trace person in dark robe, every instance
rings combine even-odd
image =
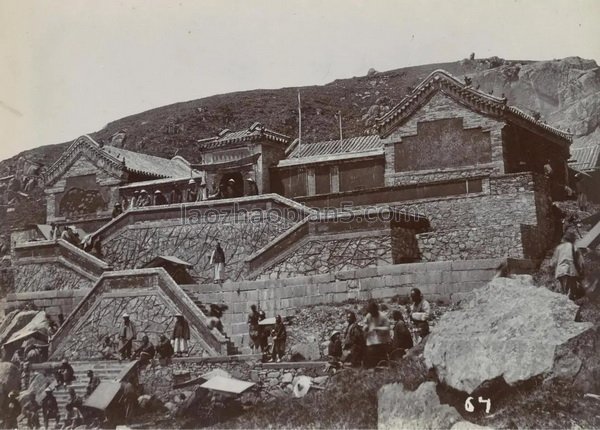
[[[261,310],[257,313],[259,314],[258,320],[259,318],[259,326],[258,324],[259,332],[259,344],[262,354],[266,353],[268,350],[268,340],[269,334],[268,330],[264,325],[260,325],[260,321],[266,320],[266,316],[265,311]]]
[[[112,213],[111,215],[113,219],[117,217],[123,213],[123,211],[122,207],[120,203],[116,203],[113,208]]]
[[[188,354],[188,342],[190,338],[190,331],[188,322],[185,319],[182,314],[176,314],[175,317],[176,319],[175,324],[173,329],[172,338],[173,349],[177,357]]]
[[[141,366],[147,364],[154,358],[155,354],[155,347],[150,341],[147,335],[143,335],[141,345],[134,351],[133,358],[139,358]]]
[[[18,395],[16,391],[11,391],[8,397],[8,401],[5,406],[4,417],[4,424],[3,428],[12,429],[16,429],[18,426],[17,421],[18,417],[21,413],[22,408],[20,403],[18,399]]]
[[[341,359],[345,362],[350,362],[353,367],[357,367],[362,364],[365,345],[364,333],[357,321],[355,313],[350,310],[347,314],[347,326],[345,332],[343,346],[344,353]]]
[[[337,362],[341,361],[342,357],[342,340],[341,333],[337,330],[332,333],[329,339],[329,344],[327,347],[327,355],[329,356],[329,360],[332,361]]]
[[[163,193],[159,190],[156,190],[155,193],[155,200],[154,204],[157,205],[164,205],[168,204],[167,200]]]
[[[156,352],[158,353],[160,359],[167,360],[167,363],[172,358],[174,354],[174,350],[171,341],[164,335],[160,335],[158,344],[156,348]]]
[[[133,341],[136,337],[136,330],[134,324],[130,320],[129,316],[126,312],[123,316],[123,321],[121,327],[119,331],[119,351],[121,354],[122,359],[130,359],[132,351]]]
[[[42,412],[44,423],[44,428],[48,429],[49,420],[54,418],[55,422],[55,428],[59,428],[60,416],[58,406],[56,399],[53,395],[51,388],[45,388],[45,396],[42,400]]]
[[[249,345],[253,353],[255,349],[257,352],[259,348],[259,316],[256,305],[254,303],[250,308],[251,310],[248,316],[247,321],[249,333],[249,338],[250,340]]]
[[[64,385],[66,386],[71,384],[75,379],[74,369],[70,364],[66,358],[62,360],[61,366],[60,366],[55,373],[55,377],[57,382],[57,388]]]
[[[87,371],[88,381],[88,383],[86,387],[86,396],[90,396],[94,391],[100,384],[100,380],[96,375],[95,377],[94,373],[91,369]]]
[[[406,351],[413,347],[413,343],[412,336],[404,320],[402,313],[398,310],[394,310],[392,313],[392,318],[394,322],[392,344],[392,351],[400,357],[405,355]]]
[[[270,361],[282,362],[281,361],[285,353],[285,349],[287,337],[286,329],[281,316],[277,314],[275,321],[275,326],[272,332],[273,342],[273,356]]]

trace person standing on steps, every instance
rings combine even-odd
[[[217,242],[216,246],[211,256],[210,263],[214,265],[214,282],[217,283],[222,284],[224,279],[225,259],[225,255],[223,250],[219,242]]]
[[[119,351],[121,355],[121,359],[130,359],[132,352],[133,341],[136,337],[136,332],[134,324],[130,320],[129,316],[126,312],[123,316],[123,321],[119,333],[119,339],[120,343],[119,347]]]
[[[176,320],[173,331],[172,338],[172,343],[174,352],[177,357],[188,354],[188,342],[190,338],[190,331],[188,322],[186,321],[181,313],[175,314]]]
[[[48,430],[48,424],[50,419],[55,419],[55,428],[59,427],[60,416],[58,407],[56,399],[53,395],[52,391],[49,387],[45,389],[45,396],[42,400],[42,412],[44,423],[44,428]]]

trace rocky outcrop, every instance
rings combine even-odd
[[[471,297],[464,302],[461,309],[444,314],[430,336],[424,350],[426,364],[435,370],[440,381],[457,390],[471,393],[491,381],[504,381],[510,386],[536,378],[548,379],[559,378],[573,383],[587,378],[587,361],[594,360],[599,352],[597,331],[590,322],[574,322],[579,307],[565,296],[534,285],[530,276],[519,276],[514,279],[496,278],[486,286],[474,291]]]
[[[424,382],[413,392],[404,389],[401,383],[384,385],[378,392],[378,429],[449,429],[456,423],[462,421],[460,414],[451,406],[441,404],[436,392],[435,382]]]
[[[525,64],[508,62],[500,66],[472,74],[473,85],[486,92],[492,91],[494,95],[505,95],[509,103],[523,109],[540,114],[540,119],[565,130],[569,129],[577,138],[591,134],[600,127],[600,70],[594,60],[587,60],[577,57],[569,57],[559,60],[533,62]]]
[[[2,393],[7,394],[11,391],[18,391],[20,388],[21,382],[19,369],[13,364],[9,362],[0,362],[0,396]]]

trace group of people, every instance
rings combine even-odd
[[[393,322],[381,313],[378,304],[374,301],[370,301],[367,306],[367,313],[361,325],[358,321],[356,314],[351,311],[347,312],[347,325],[343,336],[339,331],[335,331],[331,334],[328,352],[330,364],[338,368],[344,363],[348,363],[355,367],[363,366],[369,368],[388,358],[397,359],[401,358],[414,344],[412,331],[416,341],[420,343],[429,333],[429,322],[432,316],[431,307],[418,288],[413,288],[410,295],[412,304],[406,309],[410,319],[410,325],[406,323],[401,310],[394,310],[391,314]]]
[[[102,247],[100,238],[94,237],[90,234],[88,234],[82,239],[79,233],[75,227],[64,225],[60,226],[53,223],[51,225],[50,239],[55,240],[62,239],[79,248],[98,257],[102,257],[102,253],[101,249]]]
[[[266,313],[262,310],[257,310],[257,306],[253,304],[247,320],[249,331],[250,347],[253,352],[260,352],[265,355],[269,355],[269,361],[274,361],[281,362],[285,354],[285,350],[287,338],[287,332],[281,315],[276,315],[274,325],[265,325],[260,323],[266,319]],[[273,338],[270,346],[269,344],[269,337]]]
[[[40,425],[39,411],[42,413],[44,428],[48,428],[50,420],[54,420],[55,428],[70,429],[78,427],[84,423],[83,404],[83,399],[79,397],[73,387],[68,388],[69,399],[65,407],[64,415],[61,415],[56,398],[53,391],[74,382],[75,376],[72,368],[67,359],[63,361],[55,373],[57,383],[53,390],[49,385],[44,391],[44,396],[41,401],[41,406],[37,400],[35,392],[31,392],[20,401],[16,391],[10,392],[5,402],[2,415],[4,419],[2,428],[18,428],[18,417],[22,414],[26,422],[27,427],[31,429],[38,429]],[[88,381],[86,387],[85,398],[89,397],[100,384],[100,379],[94,375],[93,370],[87,370]],[[61,416],[64,418],[61,426]]]
[[[142,365],[149,363],[156,355],[160,359],[168,361],[174,356],[180,357],[188,355],[189,351],[188,343],[190,338],[190,329],[188,323],[182,314],[178,313],[174,315],[175,321],[171,338],[161,334],[156,345],[152,343],[147,335],[143,335],[139,346],[134,349],[134,342],[137,338],[137,331],[135,325],[131,320],[129,314],[124,313],[122,317],[122,322],[118,334],[118,342],[115,343],[110,335],[105,336],[101,347],[100,354],[103,359],[118,359],[122,360],[139,359]]]

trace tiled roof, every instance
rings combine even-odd
[[[583,171],[594,169],[600,167],[598,163],[600,155],[600,144],[592,144],[584,146],[580,147],[571,147],[571,157],[574,161],[568,164],[571,168],[578,170]]]
[[[383,116],[377,119],[378,127],[380,134],[385,137],[392,133],[397,124],[401,123],[428,101],[431,94],[437,91],[441,91],[459,101],[470,108],[485,114],[515,122],[531,129],[538,133],[552,136],[561,143],[568,144],[572,141],[572,135],[537,120],[532,116],[513,106],[508,106],[506,97],[497,97],[480,91],[468,84],[462,82],[444,70],[435,70],[398,104]]]
[[[236,131],[231,131],[227,129],[223,130],[218,136],[199,140],[197,145],[203,150],[216,149],[242,142],[266,139],[286,145],[290,143],[291,139],[290,137],[266,128],[261,124],[256,122],[247,129]]]
[[[311,143],[299,143],[286,158],[290,159],[294,159],[310,157],[328,156],[342,154],[367,152],[381,149],[383,148],[382,141],[378,135],[368,135],[348,138],[341,140],[334,140]]]
[[[190,167],[186,166],[185,162],[148,155],[110,146],[103,146],[102,150],[120,161],[124,161],[126,170],[135,173],[140,173],[163,178],[168,177],[176,178],[190,176]]]

